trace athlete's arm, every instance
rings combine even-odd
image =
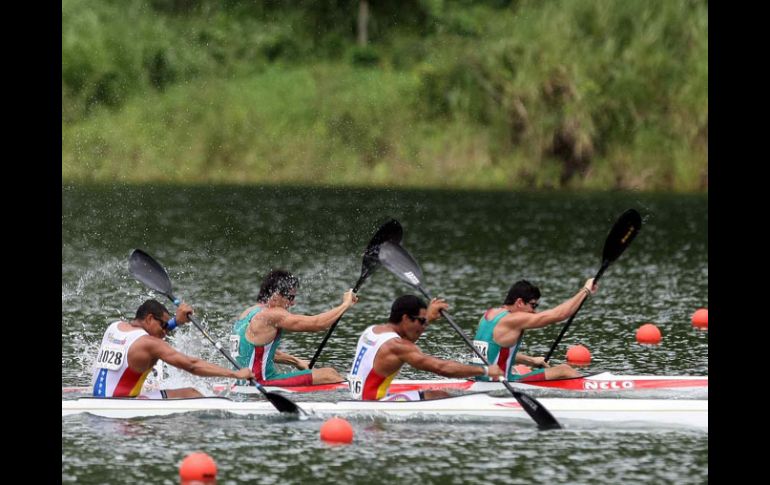
[[[342,303],[336,307],[328,311],[315,315],[310,316],[304,315],[296,315],[284,310],[270,311],[265,316],[270,324],[274,326],[279,327],[291,332],[314,332],[326,330],[350,308],[359,300],[351,289],[344,294]]]
[[[415,344],[399,338],[398,342],[394,340],[390,350],[396,356],[413,367],[422,370],[428,371],[446,377],[471,377],[484,375],[484,368],[476,365],[466,365],[455,361],[440,359],[423,353]],[[489,367],[489,376],[495,379],[503,374],[497,365],[493,365]]]
[[[532,367],[545,367],[547,368],[551,366],[545,361],[543,357],[534,357],[526,355],[519,353],[516,354],[515,363],[520,364],[526,365]]]
[[[204,377],[224,377],[247,380],[254,377],[250,369],[244,368],[237,371],[230,370],[197,358],[186,355],[173,348],[161,339],[150,337],[152,340],[145,343],[146,350],[153,359],[157,358],[175,367],[179,368],[197,376]]]
[[[305,370],[309,368],[309,361],[304,360],[279,350],[276,350],[274,357],[274,361],[278,363],[284,363],[292,365],[301,370]]]
[[[554,308],[537,313],[517,312],[511,313],[504,317],[500,322],[504,326],[509,328],[522,330],[530,328],[539,328],[565,320],[575,313],[584,299],[587,298],[589,293],[595,294],[597,288],[593,283],[593,278],[587,280],[583,286],[575,295]]]

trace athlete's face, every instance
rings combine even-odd
[[[520,298],[519,300],[521,309],[526,312],[531,313],[536,313],[536,310],[539,305],[538,301],[533,299],[533,300],[526,301]]]
[[[277,303],[280,306],[287,309],[295,304],[295,300],[297,293],[296,289],[292,289],[285,295],[279,292],[274,295]]]
[[[152,314],[149,314],[148,317],[152,322],[149,326],[148,331],[152,336],[159,338],[164,338],[167,334],[167,330],[168,322],[171,318],[168,313],[164,313],[161,319]]]
[[[419,314],[417,315],[404,315],[401,320],[406,322],[406,327],[405,325],[407,339],[413,342],[416,342],[426,329],[428,324],[426,316],[427,314],[427,309],[420,309]]]

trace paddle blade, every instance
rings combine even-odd
[[[279,412],[284,413],[291,413],[295,414],[299,413],[300,409],[297,404],[296,404],[287,398],[279,394],[270,392],[265,392],[264,394],[266,398],[270,401]]]
[[[510,389],[514,396],[525,411],[536,423],[539,429],[544,430],[561,429],[562,427],[552,414],[538,401],[534,398],[522,392],[513,390],[508,384],[509,391]]]
[[[625,250],[630,244],[640,231],[642,223],[640,214],[635,209],[629,209],[620,216],[610,231],[605,242],[602,258],[604,262],[610,263],[617,259]]]
[[[148,287],[172,299],[172,288],[170,279],[164,268],[150,256],[141,250],[137,249],[132,252],[129,258],[129,270],[134,277]]]
[[[387,241],[395,244],[399,244],[403,236],[403,229],[400,223],[394,219],[390,219],[381,225],[371,239],[368,245],[364,251],[362,263],[362,268],[361,272],[362,276],[370,274],[379,264],[378,255],[381,244]]]
[[[391,218],[381,225],[370,241],[367,250],[380,245],[385,241],[389,241],[396,244],[400,244],[403,236],[403,229],[400,223],[395,219]]]
[[[378,255],[379,260],[383,266],[393,273],[397,277],[408,284],[414,287],[420,287],[423,276],[419,265],[405,249],[399,245],[386,241],[380,247]]]

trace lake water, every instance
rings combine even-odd
[[[629,192],[588,194],[240,187],[116,186],[62,186],[62,385],[88,386],[94,356],[106,324],[119,318],[130,319],[139,304],[153,295],[127,272],[127,258],[133,249],[142,248],[168,269],[176,295],[190,303],[213,337],[225,343],[235,314],[255,301],[262,276],[272,268],[287,268],[303,280],[293,311],[312,315],[336,306],[360,276],[362,251],[381,221],[394,216],[405,229],[402,243],[422,266],[425,288],[449,301],[451,314],[471,337],[483,310],[500,304],[512,282],[524,278],[541,287],[541,311],[573,295],[599,269],[605,236],[618,216],[632,206],[643,215],[643,229],[628,250],[604,273],[598,294],[585,304],[554,354],[553,363],[563,362],[568,345],[583,344],[592,351],[592,364],[580,370],[629,374],[708,375],[708,332],[694,329],[689,318],[697,308],[708,307],[708,199],[706,195],[669,195]],[[330,446],[318,440],[322,419],[253,418],[189,414],[160,418],[113,420],[84,415],[62,418],[62,481],[82,483],[178,483],[178,465],[188,452],[203,450],[217,461],[219,483],[553,483],[706,483],[708,479],[708,435],[705,431],[596,425],[541,433],[530,422],[442,421],[400,422],[366,418],[350,419],[356,434],[352,446]],[[411,290],[382,268],[359,291],[360,302],[344,316],[317,364],[347,371],[357,339],[366,326],[386,321],[392,299]],[[438,320],[417,343],[427,354],[466,361],[471,354],[449,325]],[[185,326],[171,340],[181,351],[227,366],[225,359],[191,327]],[[527,331],[522,352],[544,356],[562,326]],[[288,334],[282,349],[310,360],[323,335]],[[228,381],[197,378],[170,368],[168,386],[193,386],[211,395],[211,385]],[[635,343],[636,328],[651,321],[663,334],[662,344],[650,347]],[[345,393],[290,396],[294,401],[345,398]],[[398,378],[432,378],[429,374],[405,366]]]

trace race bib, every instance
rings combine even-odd
[[[121,346],[108,344],[104,344],[99,350],[96,361],[97,368],[105,368],[109,370],[116,370],[120,369],[126,357],[126,346]]]
[[[473,343],[474,348],[488,361],[488,342],[478,340],[474,340]],[[483,365],[484,363],[474,352],[471,359],[471,363],[476,364]]]
[[[362,395],[363,387],[363,379],[359,376],[355,376],[349,375],[348,378],[350,391],[354,399],[361,399]]]
[[[239,357],[240,337],[239,335],[230,335],[229,339],[230,349],[230,354],[234,357]]]

